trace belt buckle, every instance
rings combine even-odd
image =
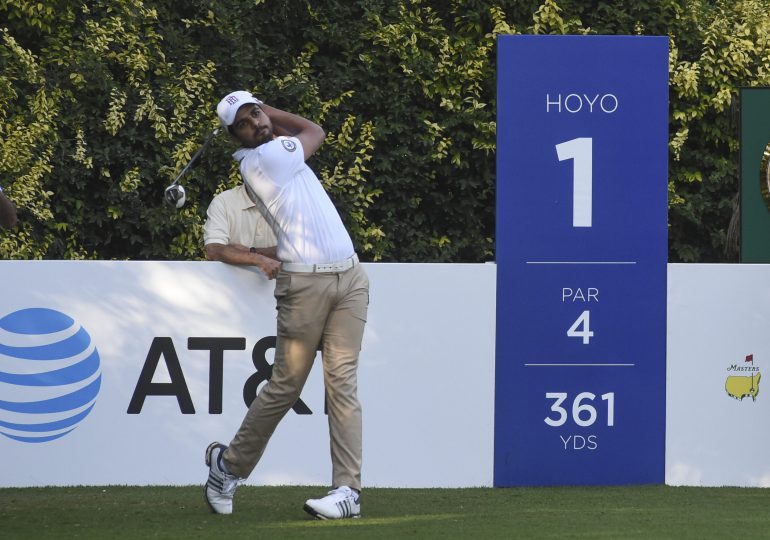
[[[317,273],[340,272],[344,271],[356,265],[352,257],[351,258],[338,262],[318,264],[313,265],[313,272]]]

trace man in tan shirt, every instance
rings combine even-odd
[[[277,274],[280,264],[276,259],[276,238],[271,228],[248,193],[245,184],[233,188],[216,195],[207,209],[207,219],[204,226],[204,245],[207,259],[229,263],[256,266],[272,279]]]

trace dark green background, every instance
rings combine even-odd
[[[770,263],[770,211],[762,196],[760,189],[760,168],[764,150],[770,141],[770,88],[743,88],[740,92],[741,118],[741,236],[740,261],[746,263]]]

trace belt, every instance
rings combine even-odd
[[[281,264],[281,269],[288,272],[324,273],[337,273],[346,271],[360,262],[356,253],[344,260],[330,263],[313,264],[297,263],[289,263],[285,262]]]

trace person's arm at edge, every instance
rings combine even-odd
[[[16,226],[17,222],[17,213],[14,204],[0,190],[0,226],[7,228],[12,228]]]
[[[263,103],[260,106],[264,113],[268,115],[273,125],[274,133],[277,135],[289,136],[298,138],[302,144],[305,161],[319,149],[325,139],[326,134],[322,127],[315,123],[298,115],[278,109]]]
[[[271,247],[259,248],[254,248],[257,253],[269,258],[273,259],[277,261],[279,260],[277,256],[277,246],[269,246]]]
[[[248,247],[236,244],[228,244],[210,243],[205,245],[206,259],[213,261],[218,261],[230,264],[255,266],[261,270],[269,279],[274,279],[277,275],[281,263],[274,258],[270,253],[275,253],[276,247],[264,248],[258,248],[256,252],[251,252]]]

